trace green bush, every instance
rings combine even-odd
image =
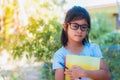
[[[12,54],[14,57],[14,59],[19,58],[21,58],[24,52],[27,52],[26,56],[28,59],[32,57],[30,56],[34,56],[35,57],[37,61],[44,60],[42,61],[50,60],[52,58],[53,54],[58,48],[59,46],[60,48],[60,39],[61,25],[59,20],[58,19],[58,14],[56,12],[56,4],[55,4],[52,2],[49,3],[45,1],[43,4],[35,3],[40,6],[36,8],[36,13],[33,14],[36,16],[31,16],[29,19],[29,24],[27,26],[23,27],[22,27],[24,31],[24,33],[18,33],[15,35],[14,36],[18,37],[14,40],[17,40],[15,41],[13,46],[11,46],[12,50]],[[59,6],[57,10],[59,11],[61,10],[61,6]],[[44,13],[42,12],[45,11]],[[14,39],[13,36],[12,38]]]
[[[13,48],[13,54],[15,58],[17,57],[21,57],[23,52],[25,51],[29,53],[26,57],[29,58],[33,55],[37,58],[38,61],[43,60],[50,60],[52,57],[55,50],[57,50],[60,45],[60,38],[61,24],[57,22],[57,18],[52,18],[54,19],[50,20],[48,24],[46,24],[42,25],[41,22],[36,23],[34,19],[32,19],[31,23],[28,27],[28,31],[33,35],[35,36],[33,37],[35,38],[31,39],[26,36],[24,39],[25,40],[21,40],[21,44],[19,45],[15,45]],[[42,28],[44,30],[40,31],[37,31],[38,28]]]
[[[113,32],[109,34],[104,37],[103,40],[104,44],[103,42],[103,46],[101,46],[102,51],[104,54],[104,58],[108,66],[112,76],[112,80],[120,80],[120,71],[119,73],[120,66],[119,61],[120,63],[120,33],[114,32]]]
[[[40,70],[42,75],[41,75],[40,79],[45,80],[55,80],[54,73],[52,69],[52,63],[50,62],[46,62],[41,66]]]
[[[110,33],[114,30],[114,26],[116,26],[112,23],[113,21],[114,20],[109,17],[108,18],[108,14],[104,12],[100,12],[102,13],[96,13],[96,15],[92,15],[91,13],[91,17],[92,21],[91,19],[91,25],[90,38],[91,41],[96,43],[100,45],[101,45],[101,44],[103,40],[102,40],[104,36]]]
[[[113,23],[113,19],[110,18],[112,17],[108,17],[107,13],[104,12],[106,11],[100,13],[96,13],[96,15],[92,16],[92,28],[90,34],[90,39],[91,41],[96,43],[100,45],[104,58],[104,59],[108,66],[112,76],[112,78],[110,79],[115,80],[120,80],[120,71],[119,73],[120,65],[119,63],[120,59],[120,33],[116,32],[113,32],[114,28],[115,30],[115,25]]]

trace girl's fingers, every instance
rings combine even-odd
[[[64,73],[67,74],[69,73],[69,70],[67,69],[66,68]]]
[[[71,70],[69,69],[70,70],[66,69],[65,68],[65,72],[63,72],[69,76],[71,80],[75,80],[73,78],[73,74]]]

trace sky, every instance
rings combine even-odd
[[[67,2],[68,3],[64,6],[64,10],[65,8],[66,10],[70,8],[75,5],[79,5],[83,7],[92,7],[101,5],[110,4],[116,4],[116,1],[120,2],[120,0],[66,0]]]

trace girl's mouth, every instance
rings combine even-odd
[[[74,36],[82,37],[82,35],[76,35]]]

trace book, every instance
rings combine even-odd
[[[68,55],[66,56],[65,64],[69,69],[72,68],[73,65],[77,65],[86,70],[99,70],[100,69],[100,58],[96,58],[96,57],[90,57],[90,56],[78,56],[78,55]],[[81,78],[80,80],[94,80],[89,78]],[[65,80],[70,80],[69,76],[68,75],[65,75]],[[79,80],[79,79],[78,80]]]

